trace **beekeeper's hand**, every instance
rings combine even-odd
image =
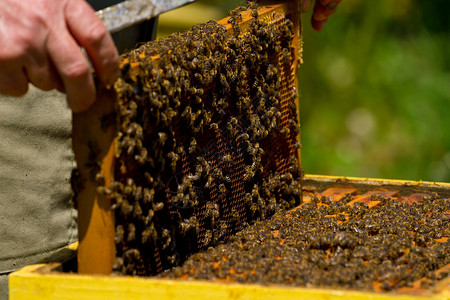
[[[15,96],[21,96],[27,92],[29,82],[43,90],[57,89],[67,93],[68,105],[75,112],[87,109],[95,101],[95,86],[88,61],[81,51],[81,46],[85,49],[100,80],[109,85],[116,79],[119,60],[118,53],[110,35],[106,28],[89,5],[83,0],[0,0],[0,93]]]
[[[321,31],[328,19],[336,10],[338,5],[342,0],[315,0],[315,4],[314,6],[313,13],[311,21],[313,28],[318,31]],[[304,13],[309,9],[312,0],[303,0],[303,7],[302,9]]]

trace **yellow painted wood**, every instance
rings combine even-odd
[[[356,188],[370,189],[394,190],[398,191],[400,196],[415,193],[424,193],[433,192],[437,193],[442,197],[450,197],[450,183],[421,181],[399,180],[367,178],[337,176],[315,175],[310,175],[312,174],[303,176],[302,188],[307,191],[312,188],[315,190],[333,186],[347,186]]]
[[[45,273],[45,265],[32,265],[24,268],[10,275],[10,299],[31,299],[36,300],[69,299],[105,299],[109,300],[122,299],[169,299],[192,300],[233,299],[306,299],[323,300],[334,299],[357,300],[367,299],[380,300],[412,300],[425,299],[438,300],[449,299],[449,293],[447,292],[436,295],[421,296],[403,295],[388,293],[374,293],[354,291],[343,291],[327,289],[294,288],[274,286],[270,287],[250,284],[231,284],[201,281],[168,280],[122,276],[96,276],[69,274],[54,272]]]
[[[114,91],[98,85],[96,102],[86,111],[73,114],[72,145],[79,175],[77,186],[76,197],[78,213],[78,235],[80,243],[78,250],[78,269],[79,273],[96,274],[110,274],[115,260],[115,229],[114,212],[111,208],[111,201],[109,197],[96,191],[100,184],[107,188],[114,179],[114,168],[115,142],[116,132],[114,118]],[[104,176],[103,184],[95,179],[98,171]],[[106,122],[112,118],[112,122]]]
[[[79,244],[78,240],[77,242],[75,242],[71,244],[66,247],[65,248],[67,249],[76,251],[78,248]]]
[[[344,176],[320,175],[310,174],[304,174],[304,180],[318,181],[327,182],[337,183],[342,182],[357,183],[361,183],[369,185],[373,185],[378,186],[382,185],[403,186],[415,186],[431,188],[441,188],[450,189],[450,183],[440,182],[419,181],[405,180],[390,179],[372,178],[352,177]]]

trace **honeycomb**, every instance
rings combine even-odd
[[[111,198],[115,215],[115,232],[116,260],[113,270],[119,274],[148,275],[155,274],[180,264],[192,253],[203,251],[228,239],[249,224],[268,218],[278,210],[291,208],[301,204],[301,177],[299,147],[299,120],[297,108],[296,72],[298,63],[299,27],[295,8],[289,4],[260,7],[252,3],[248,8],[240,7],[230,12],[230,17],[218,22],[212,21],[155,42],[148,43],[122,56],[121,76],[114,86],[116,94],[115,114],[117,131],[115,142],[114,179],[107,187],[100,172],[96,175],[97,193]]]
[[[441,196],[435,193],[410,193],[403,197],[399,197],[397,191],[371,190],[365,193],[352,188],[329,188],[323,191],[311,193],[305,192],[304,203],[292,210],[279,211],[268,220],[259,221],[239,232],[228,241],[206,251],[191,255],[183,265],[160,274],[159,277],[170,278],[195,279],[295,286],[344,288],[364,290],[409,292],[432,288],[444,279],[448,279],[450,270],[450,198]]]

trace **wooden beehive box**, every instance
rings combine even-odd
[[[276,285],[269,286],[250,284],[227,283],[215,281],[185,280],[175,280],[122,276],[80,275],[70,271],[74,264],[73,260],[63,264],[59,262],[29,266],[10,275],[10,299],[146,299],[150,297],[157,297],[161,299],[209,299],[213,298],[230,299],[297,299],[301,298],[320,299],[450,299],[450,278],[445,278],[432,287],[420,285],[423,279],[415,281],[411,287],[389,292],[381,292],[375,283],[373,292],[350,290],[319,288],[289,287]],[[388,196],[398,201],[414,202],[427,195],[438,195],[444,198],[450,197],[450,183],[439,183],[404,181],[380,179],[356,178],[306,175],[304,179],[303,196],[306,203],[314,197],[328,196],[332,199],[337,200],[348,194],[352,194],[356,202],[370,203],[369,206],[376,205],[376,201],[371,201],[373,195]],[[449,264],[435,272],[448,272]],[[75,252],[76,246],[67,252]],[[443,241],[449,238],[443,237]]]

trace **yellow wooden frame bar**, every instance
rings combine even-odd
[[[440,187],[443,188],[450,189],[450,183],[440,182],[421,181],[405,180],[393,179],[371,178],[358,177],[344,176],[322,175],[310,174],[305,174],[304,177],[305,180],[326,181],[335,183],[340,182],[359,183],[363,183],[367,185],[381,185],[404,186],[419,186],[423,187],[436,188]]]
[[[341,176],[319,175],[310,174],[304,175],[303,180],[304,185],[301,187],[308,189],[308,186],[315,186],[315,187],[331,185],[336,186],[340,185],[344,186],[361,187],[370,187],[371,189],[378,188],[390,190],[399,190],[404,192],[421,191],[426,191],[439,193],[441,197],[450,197],[450,183],[440,182],[419,181],[405,180],[398,180],[375,178],[349,177]]]
[[[250,284],[231,284],[215,282],[178,280],[170,280],[124,276],[96,276],[59,273],[60,272],[43,273],[41,269],[46,269],[46,265],[30,265],[10,275],[10,299],[28,299],[39,300],[64,299],[69,300],[73,299],[98,300],[132,299],[136,300],[145,299],[197,300],[226,299],[278,299],[282,300],[293,299],[304,299],[327,300],[335,299],[356,300],[368,299],[377,300],[413,300],[424,299],[437,300],[450,299],[450,293],[448,289],[440,293],[420,296],[389,293],[379,293],[343,290],[308,288],[295,288],[275,286],[266,286]]]

